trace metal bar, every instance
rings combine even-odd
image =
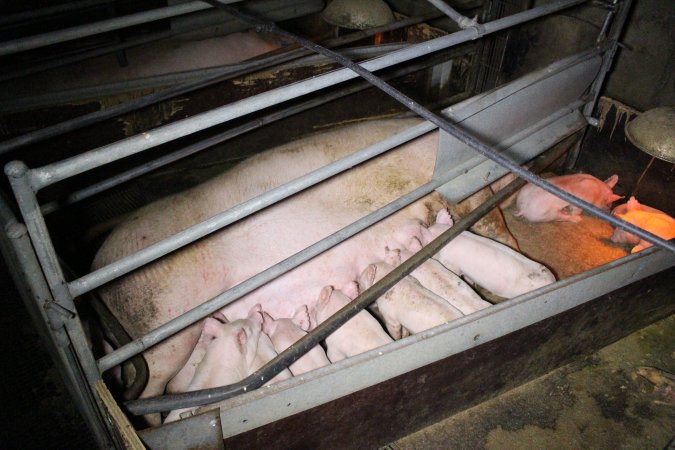
[[[613,4],[614,8],[609,10],[602,28],[597,39],[598,42],[609,41],[611,44],[605,54],[600,74],[591,87],[592,97],[592,101],[583,109],[583,115],[588,118],[591,118],[597,104],[602,86],[611,66],[618,47],[620,38],[631,7],[632,0],[622,0],[621,5],[618,0],[613,0]],[[568,169],[572,169],[576,164],[581,148],[586,136],[586,131],[574,150],[568,154],[565,165]],[[607,28],[612,20],[614,23],[611,35],[603,40],[603,34],[607,32]],[[621,8],[617,15],[616,8]]]
[[[32,182],[37,190],[69,177],[113,161],[132,155],[190,133],[193,133],[241,116],[329,86],[358,77],[353,71],[348,69],[341,69],[297,83],[272,90],[156,129],[91,151],[70,159],[35,169],[31,174]],[[476,39],[481,36],[555,12],[588,1],[586,0],[559,0],[546,5],[485,24],[482,33],[471,28],[413,46],[363,63],[362,67],[368,70],[377,70],[465,42]]]
[[[160,241],[73,281],[68,284],[68,289],[73,297],[77,296],[90,291],[112,280],[221,228],[339,173],[434,129],[429,123],[423,123],[397,134],[386,140],[375,144],[318,169],[220,213],[207,220]]]
[[[172,153],[131,169],[85,188],[74,192],[61,201],[54,201],[41,205],[42,214],[47,215],[59,209],[90,197],[156,169],[162,167],[205,149],[247,132],[284,118],[354,93],[359,92],[371,86],[368,82],[361,82],[357,84],[332,93],[328,93],[285,109],[251,121],[235,128],[216,135]],[[434,65],[438,62],[435,59],[422,64],[408,65],[382,77],[386,79],[393,79]]]
[[[615,226],[632,233],[653,244],[675,253],[675,243],[670,242],[631,223],[625,221],[593,205],[542,179],[521,167],[510,158],[496,152],[485,143],[448,120],[430,111],[412,99],[377,77],[372,72],[337,53],[293,34],[280,29],[273,23],[263,21],[224,4],[217,0],[205,0],[239,18],[260,27],[264,27],[268,31],[283,36],[305,47],[332,58],[371,83],[411,110],[440,128],[485,157],[491,159],[527,181],[603,220]],[[603,67],[609,68],[613,54],[609,49]],[[596,83],[601,86],[601,78],[604,74],[602,71]]]
[[[263,59],[253,62],[231,65],[205,79],[188,82],[182,85],[173,87],[118,105],[88,114],[1,142],[0,143],[0,155],[9,151],[94,124],[113,117],[195,90],[238,76],[246,74],[254,70],[262,70],[304,56],[313,54],[313,52],[300,48],[277,55],[273,55]],[[439,13],[403,20],[387,25],[353,33],[326,41],[325,45],[329,47],[344,45],[375,34],[419,23],[432,18],[439,17]]]
[[[190,324],[194,323],[231,303],[240,297],[249,293],[266,283],[280,276],[337,244],[374,224],[400,209],[432,192],[440,184],[436,181],[430,181],[422,186],[325,238],[256,275],[176,318],[98,360],[99,370],[105,371],[138,354],[181,330]]]
[[[223,66],[227,70],[233,66],[227,65],[153,75],[136,79],[115,81],[110,83],[75,88],[68,90],[56,91],[29,97],[14,99],[10,102],[4,102],[0,97],[0,111],[14,110],[16,105],[21,109],[29,109],[47,105],[73,102],[77,103],[83,99],[94,99],[126,92],[148,90],[155,91],[159,88],[178,85],[185,83],[201,82],[205,79],[210,79],[224,72]],[[398,44],[386,44],[363,47],[353,47],[340,51],[356,59],[364,59],[371,57],[380,56],[388,52],[407,47],[412,44],[402,43]],[[282,70],[299,66],[306,66],[314,64],[336,64],[331,60],[314,54],[276,65],[269,70]],[[261,60],[254,59],[242,65],[235,75],[240,76],[260,71]],[[281,60],[286,53],[275,55]],[[226,79],[232,79],[235,74],[229,74]]]
[[[32,9],[8,15],[0,16],[0,27],[7,25],[13,25],[19,22],[33,20],[46,16],[50,16],[62,13],[69,13],[77,10],[113,3],[115,0],[81,0],[73,2],[60,4],[47,7],[40,9]]]
[[[81,413],[88,418],[87,423],[99,443],[109,443],[110,437],[105,422],[94,406],[98,403],[92,394],[88,380],[81,369],[82,365],[95,368],[94,359],[87,345],[80,346],[80,352],[84,353],[83,358],[90,364],[76,362],[74,347],[63,320],[52,320],[48,305],[53,304],[53,298],[37,259],[24,224],[18,222],[4,200],[0,197],[0,218],[3,234],[0,238],[0,242],[7,267],[17,287],[27,309],[52,359],[64,378],[66,387]],[[100,378],[97,371],[95,376]]]
[[[169,6],[102,21],[41,34],[29,37],[17,39],[0,43],[0,56],[6,55],[80,38],[149,22],[186,14],[211,8],[211,6],[200,1],[191,2]],[[228,3],[233,3],[240,0],[223,0]]]
[[[213,312],[218,309],[219,304],[223,306],[228,304],[235,300],[237,294],[244,295],[275,277],[277,273],[280,274],[285,273],[286,269],[284,269],[279,265],[267,269],[267,272],[273,274],[269,277],[265,277],[263,273],[246,281],[246,288],[243,292],[239,291],[235,293],[226,292],[208,301],[200,306],[201,310],[199,314],[195,313],[191,319],[184,320],[176,317],[173,332],[174,333]],[[474,167],[483,173],[485,164],[491,162],[483,158],[477,157],[473,161],[469,161],[462,165],[461,173],[466,170],[470,177],[474,171]],[[431,188],[436,190],[458,174],[454,171],[439,176],[430,183],[426,184]],[[354,234],[351,228],[347,227],[336,232],[333,236],[342,235],[345,239]],[[331,247],[337,241],[328,242],[328,239],[332,239],[332,236],[322,240],[318,242],[315,246],[327,244],[323,247],[326,249]],[[300,256],[296,261],[296,265],[307,261],[303,258],[304,252],[299,252],[290,259]],[[564,129],[568,134],[580,129],[567,125]],[[407,194],[411,199],[409,203],[421,197],[414,192]],[[370,225],[365,222],[362,227],[356,222],[349,227],[357,227],[358,231]],[[143,344],[139,338],[139,342],[135,343],[136,351],[142,351]],[[372,216],[381,212],[376,211],[362,220],[370,220]],[[163,326],[151,332],[163,333],[169,330],[160,330]],[[533,157],[524,153],[522,161]],[[130,348],[125,350],[133,355],[134,349]],[[536,133],[531,137],[538,141],[542,137],[535,137]],[[486,177],[480,176],[483,183],[487,182]],[[374,223],[379,219],[375,218],[369,223]],[[242,287],[242,285],[239,285],[232,288],[235,289]],[[487,168],[491,173],[495,169]],[[308,254],[309,259],[315,254]],[[423,193],[431,191],[428,189],[421,193],[427,195]],[[294,265],[286,270],[290,270],[296,266]],[[391,207],[394,203],[390,203],[387,208]],[[288,260],[281,262],[281,264],[285,264]],[[123,356],[118,363],[125,359]],[[529,137],[523,140],[523,142],[531,138]],[[559,137],[566,136],[564,133]],[[226,299],[221,297],[226,295]],[[111,354],[107,356],[114,357]],[[344,232],[348,232],[347,236]],[[101,361],[98,362],[100,366]],[[394,212],[392,210],[388,212]]]
[[[289,365],[293,363],[381,296],[402,278],[408,275],[416,268],[439,251],[462,232],[465,231],[515,191],[524,185],[524,181],[516,179],[447,230],[381,280],[365,291],[352,301],[295,343],[255,372],[239,382],[227,386],[130,401],[124,404],[133,414],[143,414],[160,411],[168,411],[179,408],[198,406],[224,400],[260,387]],[[564,153],[565,148],[560,148],[555,151],[549,151],[537,160],[535,170],[541,170],[552,163]]]
[[[466,29],[472,27],[478,27],[479,25],[477,21],[468,17],[464,16],[457,11],[441,0],[426,0],[446,15],[462,29]]]

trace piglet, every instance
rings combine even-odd
[[[306,335],[310,325],[310,321],[308,309],[306,305],[302,305],[295,313],[293,318],[283,318],[275,319],[266,312],[262,313],[263,318],[262,331],[269,336],[273,344],[276,351],[280,353]],[[325,352],[321,346],[317,345],[295,362],[289,366],[291,373],[296,376],[324,366],[330,364]]]
[[[382,328],[376,319],[366,311],[361,311],[355,316],[326,338],[327,354],[330,361],[334,363],[341,360],[370,350],[392,342],[391,338]],[[327,286],[322,289],[318,300],[315,306],[315,315],[316,323],[322,323],[352,300],[341,291],[335,289],[331,286]]]
[[[442,298],[465,315],[478,311],[492,305],[483,299],[464,281],[457,275],[449,270],[434,258],[428,259],[417,268],[411,272],[411,276],[421,283],[424,287]],[[396,249],[392,250],[387,248],[384,261],[396,267],[403,261],[407,260],[413,253],[405,249]]]
[[[577,222],[581,220],[581,209],[529,182],[519,192],[516,200],[517,206],[516,216],[521,216],[532,222],[564,221]],[[608,211],[611,203],[624,197],[616,195],[612,191],[618,180],[618,175],[614,174],[604,182],[588,174],[574,174],[548,178],[546,181],[598,207]]]
[[[256,356],[252,365],[252,373],[262,367],[277,356],[278,354],[269,336],[264,333],[260,333],[258,341],[258,345],[256,351]],[[260,304],[256,304],[251,310],[249,314],[249,319],[257,323],[261,330],[264,322],[262,308]],[[275,377],[268,381],[265,385],[269,385],[293,377],[292,373],[287,369],[282,369]]]
[[[631,197],[626,204],[617,206],[612,212],[612,214],[643,229],[664,239],[669,240],[675,238],[675,219],[663,212],[659,210],[639,203],[635,197]],[[635,253],[641,250],[652,246],[652,244],[630,233],[619,228],[615,228],[614,232],[611,238],[613,242],[635,245],[630,252]]]
[[[434,257],[442,264],[454,273],[479,285],[497,295],[506,298],[512,298],[551,283],[555,282],[555,277],[545,266],[530,259],[501,243],[464,231],[440,250]],[[429,227],[426,231],[423,244],[427,244],[451,227],[453,222],[447,210],[441,209],[437,215],[435,224]]]
[[[378,311],[381,316],[390,335],[396,340],[406,336],[420,332],[463,316],[461,312],[442,298],[425,288],[414,277],[406,276],[390,289],[376,301]],[[393,266],[384,262],[378,262],[369,265],[362,273],[358,280],[360,289],[367,289],[393,270]]]
[[[261,333],[260,324],[249,319],[240,319],[226,324],[214,318],[209,317],[205,319],[198,344],[198,352],[204,355],[197,366],[192,379],[187,387],[187,391],[192,391],[226,385],[238,382],[253,372],[252,367],[256,358],[259,337]],[[185,408],[171,411],[165,420],[165,424],[179,419],[182,413],[196,409],[197,408]]]

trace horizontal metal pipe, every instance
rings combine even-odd
[[[226,386],[176,394],[128,401],[124,403],[129,411],[137,415],[203,405],[218,402],[248,392],[263,385],[285,368],[292,364],[361,311],[374,302],[402,278],[408,275],[420,265],[434,255],[454,238],[474,224],[525,183],[521,180],[516,179],[447,230],[381,280],[365,291],[355,299],[255,372],[239,382]],[[540,170],[549,165],[564,153],[564,147],[548,152],[538,159],[534,170]]]
[[[109,4],[113,4],[115,0],[81,0],[73,2],[59,4],[39,9],[31,9],[29,10],[6,15],[0,16],[0,27],[7,25],[13,25],[18,23],[37,19],[48,16],[65,13],[71,13],[83,9]]]
[[[178,86],[173,87],[133,100],[56,124],[10,139],[0,142],[0,154],[35,143],[103,121],[116,116],[145,107],[152,104],[238,76],[246,74],[254,70],[263,70],[288,61],[308,55],[314,52],[299,48],[278,55],[274,55],[252,62],[230,65],[218,72],[198,81],[190,81]],[[356,32],[326,41],[325,45],[330,48],[344,45],[375,34],[419,23],[432,18],[439,17],[439,14],[430,14],[425,16],[401,20],[384,26]]]
[[[243,282],[161,326],[98,360],[99,371],[103,372],[140,353],[183,329],[190,324],[194,323],[218,310],[305,262],[392,214],[402,208],[432,192],[441,182],[433,180],[355,222]]]
[[[137,153],[177,138],[184,136],[285,101],[357,77],[353,70],[341,69],[297,83],[272,90],[156,129],[91,151],[70,159],[38,168],[31,171],[32,185],[39,189],[80,173]],[[377,70],[465,42],[542,16],[566,8],[583,3],[588,0],[559,0],[543,6],[484,24],[482,32],[477,32],[474,28],[461,31],[407,48],[363,63],[362,67],[370,71]]]
[[[433,113],[420,104],[394,88],[363,67],[354,63],[341,55],[307,40],[279,29],[273,23],[264,24],[269,31],[288,38],[307,48],[313,49],[319,53],[331,57],[345,67],[353,71],[417,114],[436,125],[440,128],[485,157],[501,165],[525,180],[564,200],[613,225],[636,235],[648,242],[675,253],[675,243],[668,241],[633,224],[617,217],[580,198],[573,195],[555,185],[544,180],[519,166],[515,161],[495,151],[491,147],[445,118]],[[229,11],[233,10],[218,0],[207,0],[219,8]],[[240,12],[230,13],[241,18],[247,17],[252,23],[254,19],[250,15]]]
[[[50,32],[0,43],[0,56],[6,55],[80,38],[136,25],[190,13],[211,8],[211,6],[201,1],[193,1],[191,2],[169,6],[93,23]],[[223,0],[228,3],[233,3],[240,0]]]
[[[207,220],[123,258],[107,266],[101,268],[69,283],[68,288],[73,297],[77,296],[90,291],[110,281],[190,243],[238,220],[337,174],[434,129],[430,124],[423,123],[395,135],[388,139],[377,143],[316,170],[242,203]]]
[[[117,175],[74,192],[61,201],[54,201],[41,205],[41,211],[45,216],[59,209],[90,197],[161,167],[165,166],[188,156],[265,125],[340,98],[363,90],[372,86],[364,81],[354,85],[335,92],[328,93],[285,109],[251,121],[235,128],[211,137],[172,153],[136,167]],[[433,60],[425,63],[407,65],[386,75],[384,79],[396,78],[422,69],[437,63],[437,61]]]

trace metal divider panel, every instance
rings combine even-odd
[[[513,137],[528,129],[533,129],[535,125],[581,99],[599,72],[602,59],[598,54],[575,62],[570,62],[579,57],[573,57],[542,69],[532,74],[489,92],[460,103],[443,111],[446,116],[479,139],[501,151],[513,145]],[[458,168],[467,169],[466,164],[478,156],[471,148],[445,132],[441,131],[434,178],[438,178],[454,170],[459,172]],[[453,196],[444,185],[437,190],[448,197]],[[476,164],[486,158],[479,156]],[[546,148],[542,147],[539,152]]]

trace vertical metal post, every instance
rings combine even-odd
[[[583,110],[583,117],[590,118],[597,104],[601,89],[613,62],[615,54],[619,45],[619,39],[626,23],[632,0],[613,0],[614,8],[607,13],[607,17],[596,41],[599,45],[606,40],[612,41],[611,45],[603,55],[603,62],[600,72],[591,87],[589,98],[592,94],[592,98]],[[577,162],[580,150],[586,137],[587,129],[586,128],[577,144],[568,154],[565,164],[565,168],[569,170],[573,169]],[[609,36],[604,36],[608,28],[610,29]],[[609,24],[613,16],[615,16],[611,27]]]
[[[51,240],[31,183],[30,171],[24,163],[15,161],[7,164],[5,169],[26,224],[25,228],[20,224],[15,228],[14,233],[21,250],[16,252],[17,257],[22,257],[21,267],[28,268],[26,274],[30,289],[34,289],[47,320],[53,333],[55,346],[60,364],[68,381],[68,386],[100,443],[110,447],[110,439],[115,433],[106,419],[102,404],[94,390],[94,386],[101,376],[89,346]],[[21,233],[21,229],[27,229],[28,235]]]
[[[81,370],[77,355],[74,351],[67,328],[63,326],[57,326],[50,318],[52,310],[47,306],[54,301],[38,262],[27,232],[25,225],[17,221],[9,208],[0,197],[0,222],[4,230],[0,235],[0,247],[10,273],[43,342],[64,380],[65,386],[86,422],[96,440],[102,448],[112,447],[112,430],[108,428],[106,419],[101,413],[101,404],[98,398],[93,394],[88,381]]]

